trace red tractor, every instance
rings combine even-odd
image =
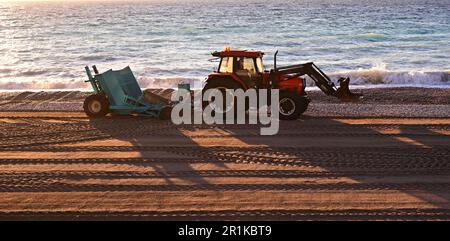
[[[279,115],[280,119],[288,120],[297,119],[307,108],[310,101],[305,91],[306,85],[304,75],[308,75],[323,92],[328,95],[337,97],[343,101],[351,101],[358,100],[362,95],[349,92],[349,78],[340,78],[338,81],[341,87],[337,88],[328,76],[319,69],[314,63],[310,62],[309,63],[278,67],[276,63],[277,51],[274,56],[274,68],[270,70],[265,70],[262,59],[264,53],[260,51],[232,50],[227,48],[223,51],[217,52],[213,52],[212,55],[220,60],[217,71],[210,74],[207,79],[203,91],[214,88],[219,89],[241,89],[245,90],[253,88],[258,89],[280,89],[279,110]]]

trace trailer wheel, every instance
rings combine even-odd
[[[282,91],[280,92],[279,103],[279,118],[282,120],[294,120],[298,118],[299,116],[305,112],[308,106],[309,102],[308,98],[305,96],[300,96],[297,94],[293,92]]]
[[[102,117],[109,113],[109,102],[106,97],[105,95],[99,94],[92,94],[85,99],[83,106],[83,108],[86,114],[91,117]]]

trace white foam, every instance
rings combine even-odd
[[[381,64],[371,68],[337,72],[328,74],[332,80],[336,83],[339,77],[351,77],[351,88],[394,87],[409,87],[407,86],[425,87],[450,88],[450,71],[392,71],[387,69],[385,65]],[[56,77],[36,77],[28,76],[25,78],[8,77],[0,79],[0,91],[41,90],[85,90],[89,91],[91,87],[89,83],[84,82],[82,75],[77,80],[71,76],[69,80],[64,74]],[[138,76],[139,73],[135,73],[141,88],[176,88],[179,83],[189,83],[192,89],[199,89],[203,87],[204,81],[207,74],[203,76],[186,77],[180,76]],[[315,86],[313,81],[307,77],[307,84],[308,88]]]
[[[369,69],[362,69],[332,73],[328,76],[335,82],[340,77],[350,77],[352,86],[356,85],[369,87],[372,86],[376,87],[389,86],[395,87],[402,86],[406,87],[409,86],[435,86],[450,87],[450,71],[416,71],[412,70],[398,71],[394,71],[388,70],[384,64],[380,64]],[[313,86],[314,84],[311,79],[308,83],[308,86]]]

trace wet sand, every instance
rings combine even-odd
[[[79,110],[84,92],[61,92],[59,97],[44,98],[48,93],[33,94],[38,100],[31,100],[29,93],[9,100],[4,93],[0,103],[0,219],[7,220],[218,220],[450,220],[450,117],[449,102],[435,103],[436,98],[444,99],[450,90],[434,90],[438,97],[415,101],[416,95],[425,95],[429,90],[419,91],[412,89],[408,93],[416,92],[415,97],[380,103],[366,97],[371,95],[365,89],[366,99],[363,103],[345,105],[320,97],[314,98],[310,110],[299,121],[281,121],[279,134],[272,136],[259,136],[259,125],[186,125],[176,126],[167,121],[138,117],[108,117],[104,119],[89,119]],[[61,105],[71,105],[70,111],[60,111]]]

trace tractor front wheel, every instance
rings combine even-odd
[[[299,116],[305,112],[308,106],[309,102],[308,98],[305,96],[299,96],[297,93],[293,92],[284,91],[280,91],[279,104],[279,118],[282,120],[294,120],[298,118]]]
[[[92,94],[85,99],[83,106],[83,108],[86,114],[90,117],[102,117],[109,113],[109,102],[105,95],[99,94]]]

